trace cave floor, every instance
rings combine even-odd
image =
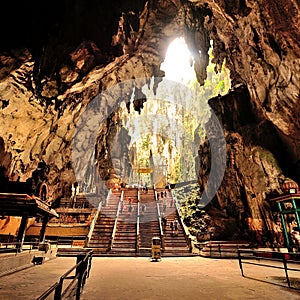
[[[92,263],[92,269],[83,291],[81,300],[121,299],[134,299],[187,299],[191,300],[198,299],[225,299],[300,299],[300,291],[279,286],[278,283],[284,284],[284,271],[282,270],[245,265],[244,271],[246,276],[242,278],[237,259],[213,259],[200,257],[172,258],[164,258],[160,261],[156,262],[144,257],[132,258],[122,258],[94,257]],[[49,287],[58,280],[60,276],[75,264],[75,257],[59,257],[48,261],[41,265],[37,265],[2,277],[0,281],[0,299],[6,300],[13,299],[35,299],[39,296]],[[290,274],[291,278],[299,278],[299,274]]]

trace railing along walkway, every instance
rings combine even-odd
[[[247,264],[257,266],[277,269],[284,270],[285,278],[282,282],[286,281],[287,285],[278,283],[270,282],[274,284],[295,289],[300,290],[300,280],[299,282],[300,273],[297,275],[297,279],[293,287],[292,278],[289,274],[289,272],[300,272],[300,258],[300,253],[288,253],[268,251],[254,250],[239,249],[238,254],[239,265],[241,272],[241,276],[251,278],[251,277],[245,275],[245,271],[243,265]],[[260,279],[252,278],[253,279],[259,280]]]
[[[205,241],[207,242],[203,242],[196,244],[195,245],[197,249],[198,247],[200,256],[208,257],[221,258],[234,258],[238,257],[238,250],[241,249],[245,249],[249,250],[250,247],[248,242],[244,241]]]
[[[66,299],[74,299],[79,300],[80,298],[81,292],[85,284],[90,272],[93,252],[92,250],[84,254],[77,255],[77,263],[63,275],[60,277],[59,281],[55,283],[46,291],[39,297],[38,296],[37,300],[51,299],[57,300]],[[65,282],[66,280],[71,280],[67,285]],[[72,276],[71,274],[75,272]]]
[[[38,249],[39,243],[40,242],[22,242],[24,243],[18,242],[9,242],[7,243],[0,243],[0,253],[16,253],[16,254],[25,250],[27,250],[30,252],[31,250]],[[22,249],[21,247],[22,245]]]

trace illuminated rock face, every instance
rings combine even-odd
[[[132,85],[123,95],[124,102],[129,102],[134,88],[138,90],[153,77],[161,77],[164,73],[160,69],[168,44],[177,36],[184,36],[194,56],[198,82],[203,83],[206,75],[207,53],[211,40],[213,40],[215,62],[220,66],[224,59],[231,73],[232,86],[243,83],[249,93],[239,89],[226,97],[222,105],[222,98],[211,102],[225,129],[229,160],[223,183],[217,194],[219,209],[226,209],[230,201],[235,203],[238,220],[247,220],[250,229],[272,231],[272,218],[264,199],[271,193],[280,192],[278,178],[290,177],[299,181],[299,153],[300,126],[299,122],[300,78],[300,39],[299,8],[294,1],[270,0],[259,3],[255,1],[188,1],[184,5],[178,0],[144,1],[134,5],[132,1],[123,1],[121,6],[112,1],[109,5],[96,1],[90,2],[79,0],[70,8],[67,1],[54,1],[42,7],[7,7],[6,11],[14,11],[17,30],[10,28],[3,34],[0,59],[0,164],[6,168],[6,174],[12,180],[25,181],[43,158],[50,166],[49,181],[49,194],[53,200],[62,195],[76,179],[73,170],[90,173],[90,169],[81,167],[89,165],[94,157],[86,157],[86,162],[73,161],[71,146],[79,117],[89,102],[99,94],[125,80],[132,80]],[[97,148],[98,154],[97,160],[106,180],[116,173],[108,171],[112,164],[109,156],[110,142],[119,131],[121,115],[116,111],[100,129]],[[239,101],[246,104],[249,114],[244,110],[242,116],[234,106],[234,95],[240,95]],[[110,113],[118,99],[107,96],[105,106]],[[199,182],[204,185],[207,170],[203,167],[200,173]],[[134,110],[142,110],[143,100],[135,99]],[[11,17],[8,13],[7,20],[1,20],[1,28],[7,28]],[[85,152],[85,144],[94,144],[86,139],[81,147]],[[253,118],[251,122],[247,119],[250,114]],[[198,151],[205,153],[205,146]],[[133,80],[142,77],[141,81]]]
[[[291,165],[287,158],[288,154],[283,142],[273,124],[269,120],[259,121],[252,113],[249,104],[250,95],[246,87],[241,85],[223,97],[210,99],[210,105],[219,118],[223,128],[226,142],[226,152],[227,156],[225,173],[221,184],[214,198],[207,208],[208,211],[217,212],[218,218],[214,218],[213,224],[215,237],[221,240],[223,235],[228,236],[228,232],[224,232],[228,226],[221,223],[220,220],[231,220],[232,237],[236,239],[245,239],[262,244],[266,242],[273,244],[279,244],[283,242],[282,230],[279,219],[275,217],[277,206],[271,199],[283,192],[282,187],[286,174],[290,173]],[[210,171],[210,165],[208,160],[210,148],[206,141],[199,149],[199,158],[200,170],[198,179],[203,188],[206,184]]]

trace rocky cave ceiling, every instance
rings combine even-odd
[[[71,146],[76,123],[87,104],[100,93],[123,81],[131,80],[133,85],[121,93],[124,100],[128,102],[135,86],[134,109],[140,110],[145,99],[140,89],[152,78],[161,78],[164,74],[160,69],[169,43],[176,37],[183,35],[193,56],[197,78],[201,85],[205,81],[210,41],[214,43],[214,61],[219,69],[225,60],[231,76],[232,88],[228,95],[210,100],[210,104],[222,123],[226,140],[227,164],[223,181],[215,196],[215,207],[227,217],[233,218],[237,222],[246,221],[250,230],[273,231],[275,222],[268,206],[268,197],[281,192],[280,184],[287,176],[299,182],[300,105],[300,0],[268,0],[264,1],[242,0],[187,1],[171,0],[145,1],[110,1],[56,0],[51,2],[29,1],[16,4],[12,1],[1,5],[2,15],[0,19],[1,36],[0,55],[0,163],[11,180],[26,181],[42,158],[50,167],[49,180],[50,196],[54,199],[62,195],[65,188],[75,181],[71,156]],[[110,147],[109,133],[115,134],[118,130],[118,121],[122,116],[115,110],[98,134],[98,159],[108,168],[112,164],[101,155]],[[199,147],[199,183],[204,188],[210,170],[205,158],[209,151],[208,144]],[[103,108],[113,109],[118,100],[112,97],[106,99]],[[109,178],[108,170],[101,170],[101,176]],[[158,79],[153,87],[160,83]],[[80,163],[75,167],[82,168]]]

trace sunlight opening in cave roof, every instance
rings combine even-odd
[[[177,38],[169,45],[164,62],[162,63],[161,68],[165,73],[165,77],[166,79],[178,82],[185,83],[196,78],[196,75],[194,70],[192,57],[190,53],[183,37]]]

